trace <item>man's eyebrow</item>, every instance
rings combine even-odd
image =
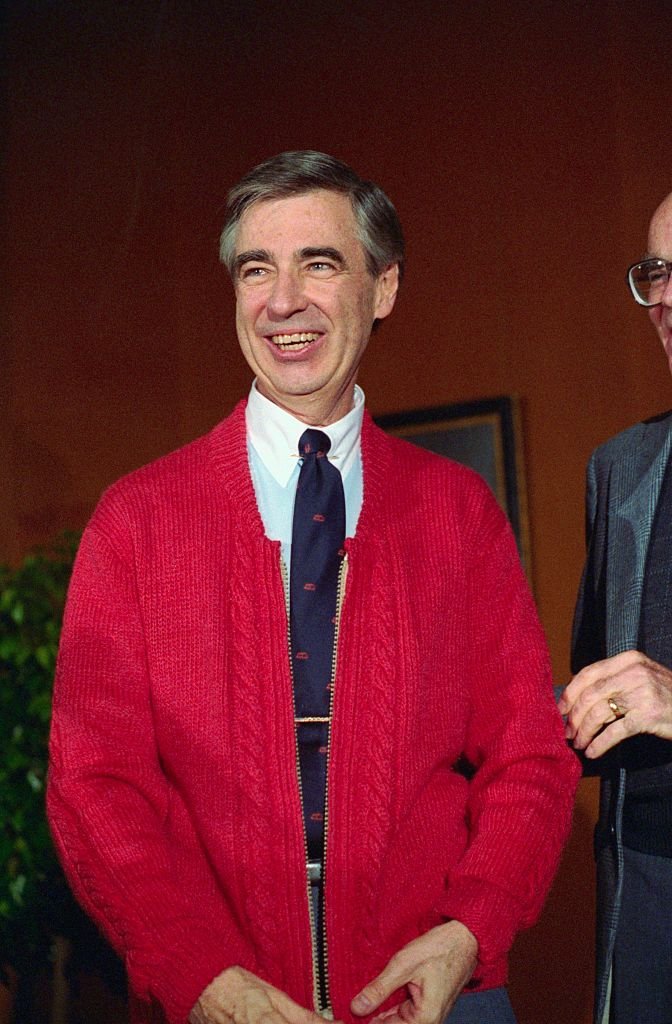
[[[347,262],[345,256],[341,251],[331,247],[326,246],[324,247],[306,247],[300,250],[298,255],[301,260],[321,258],[325,258],[337,263],[342,267],[347,267]]]
[[[266,250],[251,250],[245,251],[237,255],[233,262],[233,268],[234,272],[238,272],[245,263],[254,261],[268,263],[272,262],[270,253]]]
[[[328,246],[318,246],[314,247],[305,247],[296,252],[295,256],[299,261],[315,259],[328,259],[336,263],[342,268],[346,268],[348,264],[344,254],[336,248]],[[234,276],[247,262],[273,263],[273,258],[269,251],[261,249],[254,249],[240,252],[233,261]]]

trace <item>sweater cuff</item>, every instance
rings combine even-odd
[[[478,941],[478,964],[484,968],[489,968],[505,958],[521,925],[522,914],[520,905],[504,890],[478,879],[461,876],[434,907],[443,918],[458,920],[472,932]],[[481,972],[477,969],[476,976]]]

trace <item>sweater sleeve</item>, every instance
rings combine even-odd
[[[463,856],[451,871],[438,911],[445,917],[463,921],[479,941],[479,959],[482,965],[492,964],[508,952],[517,931],[532,924],[539,915],[569,831],[575,789],[580,773],[579,762],[566,745],[562,721],[554,702],[546,645],[508,523],[498,508],[488,500],[480,516],[470,511],[468,521],[477,525],[477,542],[471,548],[468,589],[472,708],[465,754],[475,771],[470,787],[467,813],[471,838]]]
[[[125,961],[131,987],[140,999],[160,1004],[170,1024],[183,1024],[200,993],[222,969],[236,963],[254,971],[254,960],[232,914],[227,912],[221,893],[215,892],[201,858],[171,847],[164,828],[171,800],[154,733],[143,623],[137,593],[131,544],[120,545],[121,527],[113,542],[95,523],[86,530],[74,568],[63,627],[54,695],[48,799],[48,812],[54,839],[73,891]]]

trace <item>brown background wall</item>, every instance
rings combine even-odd
[[[628,299],[623,269],[644,250],[647,218],[671,185],[672,137],[668,91],[672,7],[636,2],[377,2],[343,4],[155,0],[50,2],[9,4],[8,132],[6,190],[8,328],[2,342],[0,559],[14,559],[61,528],[82,526],[101,490],[119,475],[209,429],[249,387],[249,375],[234,341],[230,287],[215,255],[226,188],[254,163],[283,148],[325,148],[380,182],[394,199],[406,229],[410,265],[397,310],[373,341],[361,378],[374,414],[507,393],[522,397],[535,590],[550,642],[558,683],[567,677],[568,632],[582,557],[584,464],[593,446],[622,427],[670,405],[669,375],[646,315]],[[522,1024],[588,1022],[591,994],[592,880],[590,838],[595,788],[585,782],[578,804],[574,835],[541,925],[517,942],[511,984]]]

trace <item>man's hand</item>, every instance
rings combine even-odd
[[[379,976],[366,986],[351,1004],[352,1013],[362,1016],[372,1013],[394,990],[406,986],[408,996],[406,1000],[375,1018],[388,1024],[441,1024],[473,973],[477,960],[478,943],[472,933],[458,921],[450,921],[431,930],[408,944],[393,957]]]
[[[223,971],[204,991],[189,1015],[189,1024],[258,1024],[263,1020],[265,1024],[324,1024],[323,1019],[316,1014],[300,1006],[284,993],[242,968],[235,965]]]
[[[588,758],[597,758],[623,740],[636,734],[645,733],[672,740],[672,672],[636,650],[630,650],[586,667],[573,678],[565,690],[558,705],[561,713],[567,716],[566,737],[572,741],[575,748],[583,751]]]

